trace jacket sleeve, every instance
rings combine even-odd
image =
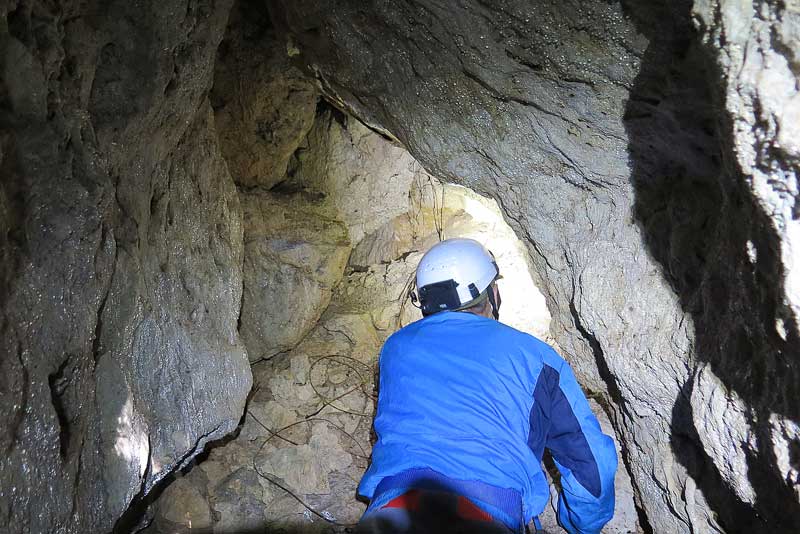
[[[612,518],[614,511],[614,479],[617,466],[617,457],[615,445],[612,439],[604,434],[569,366],[564,360],[558,357],[553,366],[545,365],[537,383],[535,405],[539,407],[531,412],[531,423],[540,425],[541,442],[550,451],[561,474],[561,491],[558,504],[559,523],[569,534],[596,534]]]

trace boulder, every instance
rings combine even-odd
[[[336,214],[323,204],[303,194],[283,196],[266,193],[251,192],[241,196],[243,212],[245,249],[244,270],[244,290],[240,320],[240,331],[252,362],[292,348],[311,330],[329,303],[333,287],[341,277],[350,252],[350,244],[345,226],[335,218]]]
[[[226,34],[218,49],[213,86],[210,97],[214,110],[220,146],[234,180],[238,186],[245,188],[259,187],[269,189],[283,180],[291,157],[304,140],[314,121],[318,93],[313,81],[290,63],[291,45],[275,33],[266,7],[255,2],[241,1],[235,4],[230,17]]]

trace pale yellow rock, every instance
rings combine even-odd
[[[298,418],[295,411],[287,408],[282,404],[273,400],[265,403],[253,402],[249,407],[249,411],[270,430],[274,432],[296,421]],[[249,416],[245,425],[249,434],[253,436],[262,436],[267,437],[271,434],[254,421],[249,421]]]
[[[332,289],[341,277],[350,252],[347,230],[328,207],[304,195],[282,196],[252,192],[240,195],[243,209],[245,245],[244,280],[240,333],[247,347],[250,360],[255,361],[289,349],[296,345],[313,326],[329,303]]]
[[[293,490],[303,494],[314,493],[325,493],[329,491],[328,474],[333,471],[343,469],[349,466],[352,461],[351,456],[341,448],[337,436],[327,429],[327,425],[323,423],[314,424],[311,438],[308,444],[295,447],[285,447],[274,449],[260,461],[260,465],[263,470],[285,481]]]
[[[297,384],[305,384],[308,379],[308,370],[310,366],[310,362],[308,356],[304,354],[293,355],[291,359],[290,366],[291,372]]]
[[[209,528],[212,524],[211,512],[207,502],[197,488],[185,483],[180,483],[180,479],[166,490],[159,507],[162,517],[172,523],[193,529]]]

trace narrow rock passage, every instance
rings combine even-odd
[[[407,296],[416,266],[424,250],[441,238],[460,236],[482,240],[491,246],[502,271],[503,321],[542,338],[549,338],[550,319],[543,296],[531,281],[528,252],[502,218],[496,203],[459,186],[441,184],[404,152],[350,117],[334,118],[336,112],[323,107],[306,139],[291,188],[284,182],[280,194],[247,192],[243,197],[245,220],[245,295],[253,294],[252,285],[282,292],[257,297],[258,312],[241,314],[240,332],[257,331],[266,341],[251,342],[263,352],[250,351],[255,385],[238,436],[212,451],[187,474],[175,480],[151,508],[152,522],[146,532],[164,534],[206,529],[216,532],[280,531],[289,527],[301,532],[338,532],[357,521],[366,506],[355,499],[356,486],[369,461],[376,389],[377,356],[383,341],[398,328],[421,317]],[[607,532],[635,532],[637,528],[630,481],[623,469],[619,475],[619,512]],[[320,273],[331,278],[327,284],[312,284],[309,290],[300,282],[273,284],[273,274],[289,272],[298,280],[320,281]],[[299,342],[275,349],[273,339],[284,339],[288,332]],[[346,266],[335,251],[341,248],[350,253]],[[557,529],[552,510],[541,519]],[[370,210],[369,220],[345,214]],[[261,207],[251,214],[248,201]],[[319,318],[309,326],[303,317]]]

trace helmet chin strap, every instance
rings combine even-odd
[[[499,320],[499,305],[500,303],[496,301],[495,297],[495,293],[493,285],[490,285],[488,292],[488,298],[491,305],[492,310],[492,314],[495,320]]]

